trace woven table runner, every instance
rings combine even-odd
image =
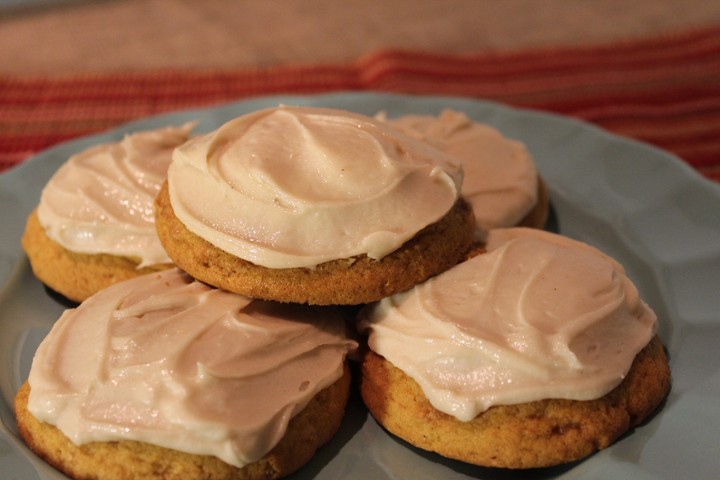
[[[68,76],[26,77],[0,75],[0,173],[61,141],[111,128],[127,121],[173,110],[210,106],[260,95],[281,94],[310,94],[345,91],[366,91],[457,96],[498,101],[513,106],[545,110],[586,120],[615,133],[644,141],[674,153],[705,176],[720,183],[720,28],[710,28],[643,40],[588,47],[545,49],[498,53],[482,52],[471,55],[442,55],[383,49],[343,65],[297,65],[258,69],[153,71]]]

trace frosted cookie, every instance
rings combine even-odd
[[[505,137],[497,130],[491,126],[473,121],[463,113],[447,109],[437,116],[429,115],[407,115],[396,118],[387,118],[382,114],[377,117],[390,125],[413,137],[433,145],[459,159],[463,165],[464,175],[461,194],[472,206],[476,218],[479,240],[483,239],[491,229],[521,226],[536,228],[545,228],[549,212],[549,198],[546,186],[539,175],[531,155],[523,143]]]
[[[300,468],[334,435],[341,421],[349,393],[349,373],[345,356],[358,345],[347,337],[344,324],[331,310],[253,300],[206,286],[174,268],[116,284],[87,299],[76,309],[66,311],[37,350],[28,380],[16,397],[16,413],[19,432],[30,448],[46,461],[73,478],[224,479],[280,478]]]
[[[191,140],[174,152],[166,185],[156,199],[156,228],[165,249],[176,264],[196,278],[221,288],[255,298],[311,304],[358,304],[370,302],[407,289],[458,262],[473,241],[474,219],[470,207],[458,197],[462,173],[456,158],[405,135],[369,117],[331,109],[280,107],[240,116],[211,133]]]
[[[664,350],[656,334],[656,314],[638,297],[638,292],[617,262],[586,244],[540,230],[515,228],[490,231],[484,252],[410,290],[378,302],[362,312],[358,327],[368,334],[369,352],[363,358],[361,394],[373,417],[388,430],[416,446],[447,457],[482,466],[512,468],[546,467],[580,459],[606,446],[653,414],[670,389],[670,371]]]
[[[80,302],[101,289],[116,282],[169,267],[172,263],[160,244],[154,225],[153,201],[166,177],[166,171],[171,159],[172,149],[187,141],[192,125],[179,126],[128,134],[120,142],[95,146],[70,157],[52,177],[43,189],[38,207],[29,216],[22,239],[22,244],[34,273],[45,285],[72,300]]]

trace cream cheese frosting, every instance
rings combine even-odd
[[[587,400],[601,397],[617,386],[627,373],[636,355],[649,341],[656,331],[656,315],[642,300],[620,264],[591,246],[562,236],[534,229],[512,228],[492,230],[488,235],[487,251],[406,292],[384,299],[363,312],[358,328],[369,334],[369,346],[416,381],[434,407],[463,421],[469,421],[491,406],[522,403],[551,398]]]
[[[475,214],[478,237],[482,240],[490,229],[516,226],[530,211],[538,200],[538,174],[533,159],[523,143],[504,137],[498,130],[488,125],[473,121],[462,112],[446,109],[437,116],[429,115],[410,115],[389,119],[379,113],[378,118],[407,134],[432,145],[458,158],[462,163],[464,174],[461,194],[471,205]]]
[[[54,425],[76,444],[97,441],[135,440],[195,454],[213,455],[238,468],[259,459],[281,439],[291,418],[302,410],[317,393],[342,377],[346,355],[358,346],[346,334],[344,321],[334,312],[301,305],[264,302],[214,289],[194,280],[177,269],[170,269],[113,285],[86,300],[78,308],[65,311],[37,350],[29,377],[31,392],[27,409],[38,419]]]
[[[193,123],[178,127],[170,127],[128,134],[119,142],[94,146],[70,157],[51,178],[43,189],[37,211],[39,220],[49,238],[73,252],[89,254],[107,254],[138,259],[138,268],[155,264],[172,263],[162,247],[156,233],[154,221],[153,201],[166,177],[173,149],[188,140]]]
[[[324,262],[364,255],[377,260],[395,250],[426,226],[440,220],[458,200],[462,172],[455,158],[431,146],[405,135],[369,117],[335,109],[281,106],[251,113],[229,121],[213,132],[190,141],[176,150],[168,174],[169,197],[175,215],[189,230],[222,250],[258,265],[273,268],[313,267]]]

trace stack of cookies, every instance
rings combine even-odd
[[[79,158],[100,157],[99,161],[70,160],[48,184],[22,241],[38,279],[81,305],[63,315],[38,349],[29,378],[15,399],[19,432],[36,453],[73,478],[279,478],[299,469],[338,430],[350,392],[349,357],[359,350],[361,395],[372,416],[389,431],[421,448],[477,465],[516,468],[547,466],[579,459],[608,444],[654,411],[669,390],[670,375],[652,311],[642,302],[619,264],[591,247],[542,230],[550,210],[547,191],[523,145],[457,112],[389,119],[330,109],[280,106],[237,117],[207,134],[188,138],[192,126],[136,134],[117,144],[78,154]],[[77,172],[81,163],[92,173],[108,162],[121,166],[96,183]],[[152,176],[135,166],[151,156],[160,174]],[[154,138],[153,157],[137,145],[144,134]],[[70,207],[69,192],[83,198],[77,213]],[[128,226],[124,217],[143,219],[142,229]]]

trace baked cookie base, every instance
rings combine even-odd
[[[372,302],[408,289],[455,264],[463,258],[473,241],[475,222],[470,205],[460,200],[443,219],[427,227],[394,252],[379,260],[375,260],[362,256],[326,262],[313,268],[272,269],[257,265],[225,252],[188,230],[175,215],[170,201],[166,182],[156,199],[156,226],[160,240],[171,259],[182,269],[195,278],[216,287],[250,297],[273,301],[327,305],[355,305]]]
[[[22,246],[28,257],[34,275],[49,288],[75,302],[81,302],[100,290],[115,283],[159,270],[170,268],[173,264],[161,264],[138,268],[138,262],[133,259],[105,254],[83,254],[70,251],[48,237],[40,223],[35,210],[28,217],[21,241]]]
[[[228,464],[215,457],[186,453],[136,441],[94,442],[82,445],[76,445],[54,426],[37,420],[27,409],[30,388],[27,381],[20,389],[15,399],[15,411],[19,433],[31,450],[48,463],[72,478],[79,480],[91,479],[116,480],[139,478],[150,480],[260,480],[281,478],[297,470],[310,460],[318,448],[329,441],[339,428],[349,396],[351,373],[347,366],[343,376],[332,385],[318,393],[304,409],[290,421],[285,435],[273,449],[258,461],[240,468]]]
[[[657,335],[636,357],[629,372],[621,384],[602,398],[590,401],[552,399],[514,405],[493,406],[469,422],[463,422],[434,408],[429,402],[416,382],[386,359],[371,351],[365,353],[362,364],[361,391],[363,400],[372,415],[385,429],[419,448],[437,453],[446,457],[481,466],[522,469],[553,466],[581,459],[608,446],[626,432],[639,424],[656,410],[669,392],[671,380],[667,357]]]

